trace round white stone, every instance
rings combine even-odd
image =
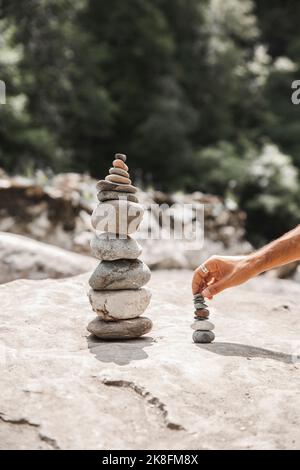
[[[138,228],[142,220],[144,212],[142,205],[126,200],[113,200],[101,203],[95,208],[91,220],[92,225],[97,231],[114,233],[123,235],[127,235],[135,232]]]
[[[89,299],[93,309],[102,320],[112,321],[135,318],[143,314],[150,302],[151,298],[151,293],[149,289],[145,288],[134,290],[104,291],[96,291],[92,289],[89,292]]]

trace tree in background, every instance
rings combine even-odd
[[[21,169],[29,165],[49,166],[56,171],[71,169],[83,171],[90,168],[91,153],[99,149],[102,139],[110,133],[113,106],[107,90],[103,87],[101,75],[95,73],[95,68],[104,53],[100,47],[94,48],[88,33],[79,27],[78,20],[86,2],[65,0],[55,1],[25,0],[21,2],[11,0],[2,2],[1,14],[3,27],[12,30],[7,47],[21,48],[16,69],[10,71],[7,81],[9,90],[12,82],[17,83],[14,91],[16,95],[25,97],[22,118],[27,114],[28,118],[24,131],[22,144],[18,151],[18,161],[8,167],[12,169]],[[1,129],[5,124],[5,114],[1,120]],[[11,141],[15,140],[16,134],[11,132]]]
[[[299,78],[299,57],[300,39],[297,22],[298,2],[263,0],[133,0],[129,2],[97,0],[0,0],[0,32],[2,39],[0,62],[0,78],[7,83],[8,104],[0,108],[0,165],[11,171],[22,171],[37,167],[50,167],[54,171],[70,170],[91,172],[95,176],[102,174],[115,151],[129,153],[131,164],[142,183],[166,190],[202,190],[233,198],[248,212],[248,228],[251,239],[257,243],[264,242],[278,232],[289,229],[299,216],[299,184],[282,185],[282,177],[272,177],[263,185],[255,172],[266,152],[271,155],[269,163],[276,175],[280,164],[290,168],[298,183],[300,122],[298,109],[290,100],[292,79]]]

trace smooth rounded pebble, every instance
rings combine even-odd
[[[109,173],[110,174],[112,174],[122,176],[128,178],[130,177],[128,172],[119,168],[110,168]]]
[[[115,175],[111,174],[105,177],[106,182],[107,181],[115,183],[130,185],[131,184],[131,180],[129,178],[118,175]]]
[[[101,180],[97,182],[96,188],[100,191],[111,191],[109,190],[127,193],[135,193],[137,192],[137,188],[135,186],[131,185],[116,183],[109,181],[105,180]]]
[[[139,201],[137,197],[134,194],[130,193],[126,193],[118,191],[114,191],[110,190],[111,191],[99,191],[97,194],[98,200],[101,202],[109,200],[115,200],[122,199],[138,203]]]
[[[115,156],[116,161],[118,159],[120,159],[124,162],[126,162],[127,158],[128,157],[124,154],[116,153]]]
[[[143,206],[137,203],[124,200],[111,200],[98,204],[98,205],[93,212],[91,219],[91,223],[94,229],[101,232],[108,232],[123,235],[128,235],[134,233],[138,228],[142,220],[144,212]]]
[[[196,318],[200,318],[207,319],[209,316],[209,311],[206,309],[202,309],[204,308],[197,310],[195,310],[194,314]]]
[[[194,331],[193,336],[193,341],[196,343],[211,343],[215,338],[215,336],[213,332],[211,331]]]
[[[135,260],[140,256],[142,252],[142,248],[137,241],[129,236],[125,238],[121,238],[113,233],[104,232],[94,236],[91,241],[90,245],[93,256],[100,260],[111,261],[124,259],[128,259]]]
[[[102,261],[90,277],[89,282],[90,287],[95,290],[109,290],[132,289],[138,289],[145,285],[150,280],[151,276],[150,270],[146,264],[140,260],[129,260],[122,259],[114,261]]]
[[[152,328],[152,322],[149,318],[145,317],[141,317],[133,319],[120,321],[110,322],[102,321],[97,317],[88,324],[87,330],[99,338],[105,340],[121,340],[132,339],[137,338],[148,333]]]
[[[150,302],[151,298],[151,291],[145,287],[135,290],[97,291],[90,288],[89,295],[89,299],[93,309],[102,320],[111,321],[129,319],[138,317],[144,313]]]
[[[122,161],[124,160],[119,159],[115,159],[113,162],[113,167],[118,168],[120,168],[126,171],[128,171],[128,166]]]
[[[196,330],[207,331],[212,331],[215,327],[213,323],[207,320],[196,320],[191,326],[192,329],[198,331]]]

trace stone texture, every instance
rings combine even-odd
[[[103,231],[125,235],[134,233],[138,228],[143,218],[144,210],[142,205],[130,201],[118,200],[114,200],[107,202],[103,202],[96,207],[92,215],[91,222],[93,227],[98,231]]]
[[[109,290],[132,289],[138,289],[144,286],[150,280],[151,274],[150,270],[146,264],[139,260],[130,260],[120,259],[122,260],[110,261],[102,261],[98,266],[89,279],[89,284],[92,289],[99,290]]]
[[[151,293],[149,289],[144,288],[136,290],[103,291],[96,291],[92,289],[89,292],[89,299],[93,309],[101,319],[108,321],[136,318],[143,314],[150,302],[151,298]]]
[[[130,177],[128,172],[122,169],[118,168],[110,168],[109,173],[110,174],[118,175],[128,178]]]
[[[191,327],[193,330],[212,331],[215,327],[213,323],[207,320],[195,320],[191,326]]]
[[[144,317],[140,317],[132,319],[113,322],[109,322],[101,320],[97,317],[88,324],[87,329],[88,331],[96,336],[101,339],[108,340],[123,340],[137,338],[148,333],[152,328],[152,321],[148,318]]]
[[[103,190],[106,191],[114,191],[130,193],[135,193],[137,192],[137,188],[132,185],[114,183],[110,181],[103,180],[99,180],[96,186],[96,188],[101,191]]]
[[[116,161],[118,159],[123,160],[121,161],[126,162],[127,158],[125,154],[116,153],[115,156]]]
[[[33,240],[23,236],[0,232],[0,284],[22,278],[35,279],[62,278],[77,275],[96,268],[97,262],[91,257],[73,253],[67,250]]]
[[[129,178],[118,175],[111,174],[105,177],[106,182],[107,181],[120,184],[131,185],[131,181]]]
[[[97,193],[97,197],[100,202],[106,201],[107,200],[111,200],[126,199],[126,200],[138,203],[139,201],[137,197],[134,194],[130,193],[125,193],[117,191],[100,191]]]
[[[128,171],[128,167],[122,159],[115,159],[113,162],[113,167],[118,168],[120,168],[126,171]]]
[[[122,259],[136,259],[140,256],[142,252],[142,248],[136,241],[136,240],[129,236],[126,238],[120,238],[115,236],[115,234],[111,234],[107,232],[102,233],[94,236],[91,241],[91,250],[94,257],[101,260],[112,261]]]
[[[195,296],[194,294],[194,306],[195,310],[199,310],[206,309],[207,307],[204,297],[200,294],[196,294]]]
[[[0,316],[0,388],[0,449],[93,449],[97,450],[136,449],[198,449],[250,449],[300,449],[300,384],[299,363],[295,355],[299,351],[300,285],[291,281],[266,280],[265,290],[258,295],[255,283],[224,291],[210,302],[215,311],[217,338],[212,344],[194,344],[191,340],[191,319],[192,303],[190,285],[192,271],[154,271],[149,284],[154,296],[146,315],[153,319],[154,328],[148,335],[137,340],[104,342],[86,332],[87,323],[94,318],[86,293],[88,274],[61,280],[20,280],[0,286],[1,303]],[[280,305],[289,305],[291,310],[273,311]],[[257,279],[257,288],[261,288],[264,278]]]
[[[209,310],[207,309],[199,309],[194,312],[195,318],[199,318],[206,319],[209,317]]]
[[[194,331],[193,335],[193,339],[194,343],[211,343],[215,338],[215,336],[213,332],[211,331],[202,331],[196,330],[198,331]]]

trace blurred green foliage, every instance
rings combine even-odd
[[[151,185],[164,190],[200,190],[235,199],[242,209],[247,210],[249,239],[257,245],[289,229],[299,221],[300,107],[291,104],[291,82],[300,78],[300,34],[298,26],[300,3],[295,0],[142,0],[21,0],[0,0],[0,79],[7,83],[7,104],[0,107],[0,166],[11,172],[24,172],[29,168],[50,168],[54,171],[90,171],[95,177],[104,174],[115,152],[128,153],[132,173],[146,187]]]

